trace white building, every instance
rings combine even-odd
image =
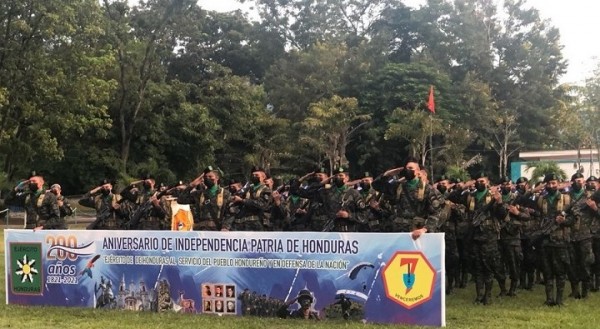
[[[568,179],[580,169],[582,173],[586,178],[592,175],[598,177],[600,176],[600,164],[598,161],[598,153],[596,149],[582,149],[580,152],[580,160],[581,166],[579,166],[577,150],[544,151],[522,152],[519,153],[519,160],[511,162],[511,178],[513,182],[520,177],[526,177],[530,179],[534,168],[527,170],[528,163],[539,161],[544,161],[555,162],[565,171]]]

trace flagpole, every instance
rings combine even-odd
[[[429,138],[430,150],[430,172],[431,170],[430,177],[430,182],[434,182],[435,180],[434,172],[433,157],[433,138],[432,140],[433,132],[433,113],[430,112],[430,134]]]
[[[434,92],[433,85],[430,86],[429,96],[427,104],[427,106],[430,112],[430,134],[429,139],[430,151],[429,149],[430,155],[430,180],[434,182],[434,166],[433,161],[434,157],[433,150],[433,114],[435,113],[435,109]]]

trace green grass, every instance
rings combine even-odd
[[[75,308],[47,307],[29,307],[13,305],[5,305],[4,248],[4,231],[0,235],[0,274],[0,328],[59,328],[63,329],[122,328],[164,329],[169,328],[258,328],[280,329],[305,328],[343,328],[347,329],[360,328],[418,328],[394,325],[366,325],[341,321],[329,321],[311,322],[299,320],[285,320],[250,317],[220,317],[204,315],[142,313],[125,311],[115,311]],[[447,298],[447,328],[600,328],[600,316],[597,307],[600,303],[600,293],[593,294],[586,300],[567,299],[565,307],[559,308],[551,308],[543,306],[543,287],[538,285],[532,292],[520,292],[518,296],[513,298],[495,298],[493,304],[489,306],[473,305],[474,289],[472,284],[466,289],[461,289]]]

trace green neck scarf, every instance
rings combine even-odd
[[[300,199],[300,197],[296,195],[291,195],[290,198],[293,204],[297,204]]]
[[[413,178],[415,179],[406,182],[406,185],[409,190],[414,190],[418,188],[420,181],[418,178]]]
[[[219,189],[219,186],[216,184],[214,185],[210,188],[207,190],[210,196],[213,197],[216,195]]]
[[[554,204],[555,203],[557,199],[560,194],[560,191],[559,193],[558,190],[552,193],[548,193],[547,198],[548,202],[552,204]]]
[[[347,189],[348,187],[345,185],[344,185],[340,187],[335,187],[335,192],[338,194],[344,193]]]
[[[480,192],[481,191],[476,191],[475,193],[475,197],[477,202],[481,202],[487,194],[488,193],[488,189],[486,187],[486,189]]]

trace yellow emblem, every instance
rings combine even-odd
[[[430,300],[433,294],[437,273],[422,252],[416,251],[407,251],[403,252],[396,252],[384,268],[383,273],[384,286],[387,297],[409,310]]]

